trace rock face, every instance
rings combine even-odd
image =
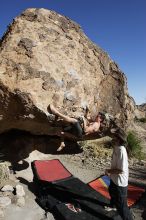
[[[111,60],[107,53],[90,41],[82,31],[79,25],[67,18],[52,11],[41,9],[28,9],[18,16],[9,27],[7,32],[3,37],[0,43],[0,121],[1,119],[0,133],[13,128],[29,131],[35,134],[54,134],[56,127],[52,127],[52,117],[48,115],[47,108],[48,104],[52,103],[60,109],[64,113],[76,117],[84,114],[84,109],[88,106],[91,112],[92,119],[94,118],[98,111],[106,111],[116,117],[121,126],[125,126],[128,121],[133,117],[133,113],[135,106],[134,101],[128,96],[126,79],[125,75],[121,72],[116,63]]]

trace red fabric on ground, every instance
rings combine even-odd
[[[100,193],[107,198],[110,199],[110,194],[109,196],[108,188],[105,187],[99,179],[95,179],[97,180],[94,180],[88,184],[89,186],[95,190]]]
[[[37,173],[38,176],[40,180],[51,182],[67,178],[72,176],[72,175],[62,164],[59,160],[55,159],[53,160],[43,160],[45,161],[38,160],[34,162]]]
[[[128,206],[130,206],[134,204],[142,195],[142,193],[146,192],[145,191],[145,189],[135,186],[131,185],[128,185]]]
[[[89,186],[95,190],[100,193],[107,198],[110,199],[110,196],[108,190],[108,186],[106,182],[104,180],[105,176],[103,176],[94,180],[87,184],[89,185]],[[128,199],[127,197],[128,206],[131,206],[136,203],[136,201],[143,195],[141,194],[145,192],[145,189],[142,188],[137,186],[131,185],[129,183],[128,188]]]

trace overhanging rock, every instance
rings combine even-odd
[[[58,14],[56,12],[43,9],[28,9],[17,17],[9,27],[6,33],[3,37],[0,44],[0,121],[1,119],[0,133],[13,128],[30,131],[35,134],[47,134],[51,135],[55,133],[57,128],[52,125],[52,116],[48,116],[47,107],[52,102],[55,106],[59,106],[60,111],[71,116],[76,117],[84,114],[86,106],[90,109],[92,119],[94,118],[98,111],[106,111],[114,116],[123,128],[133,116],[133,112],[135,107],[134,102],[128,95],[126,79],[125,75],[122,73],[118,67],[103,50],[90,41],[82,31],[79,25],[72,21],[68,18]]]

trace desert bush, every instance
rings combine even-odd
[[[143,123],[146,123],[146,118],[140,118],[139,121]]]
[[[135,117],[135,121],[139,122],[146,123],[146,118],[145,117],[139,118]]]
[[[127,136],[127,141],[128,147],[127,145],[128,149],[128,153],[130,157],[135,157],[139,159],[142,157],[142,151],[141,153],[142,148],[141,146],[141,142],[134,132],[132,131],[130,131]]]
[[[109,137],[103,137],[103,138],[92,140],[87,140],[79,142],[79,143],[83,150],[87,152],[88,151],[91,156],[95,158],[97,157],[102,159],[103,158],[111,157],[112,153],[112,149],[109,147],[109,143],[111,140],[111,138]]]

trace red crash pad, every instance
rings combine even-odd
[[[110,195],[109,194],[108,189],[110,182],[110,178],[107,176],[102,176],[88,183],[88,185],[107,198],[110,199]],[[143,195],[141,194],[145,192],[145,189],[144,189],[140,187],[129,184],[128,187],[128,199],[127,197],[128,206],[131,206],[136,203],[136,201]]]
[[[63,165],[58,159],[55,159],[51,160],[37,160],[33,162],[33,165],[35,169],[35,171],[37,175],[39,180],[48,181],[48,182],[52,182],[60,180],[71,177],[72,175]]]

